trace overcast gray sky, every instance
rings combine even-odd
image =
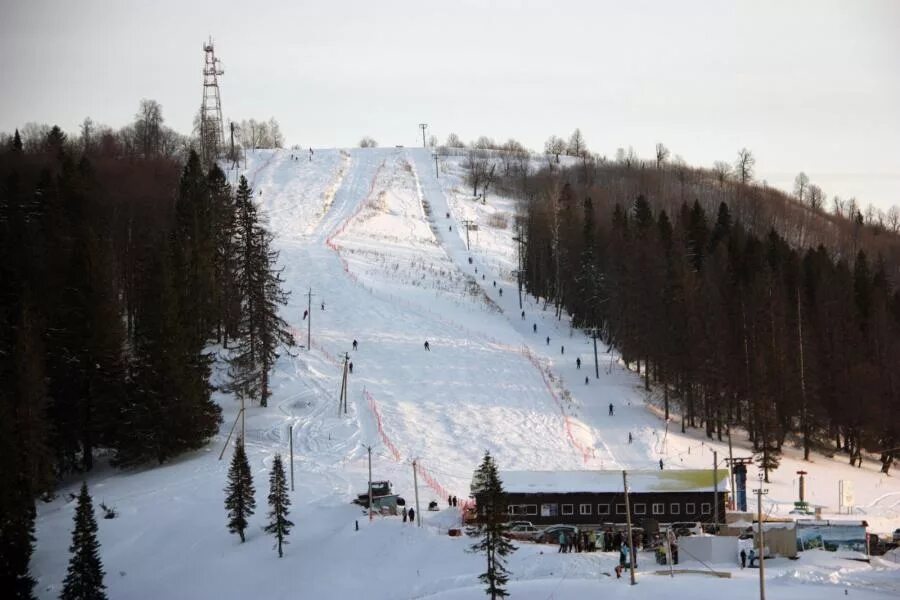
[[[248,1],[0,0],[0,130],[10,131],[28,121],[53,122],[72,132],[86,115],[116,128],[131,120],[141,97],[160,101],[168,125],[187,133],[201,100],[202,41],[212,34],[225,69],[221,89],[225,118],[278,118],[289,143],[316,147],[353,146],[363,134],[373,136],[383,145],[416,144],[423,120],[442,141],[452,130],[468,141],[484,134],[499,139],[514,137],[536,150],[550,134],[565,136],[580,126],[592,150],[612,157],[617,147],[630,147],[648,157],[659,140],[691,164],[710,165],[715,160],[732,160],[743,145],[756,154],[758,178],[783,187],[802,169],[830,195],[853,196],[884,208],[900,202],[900,0],[796,1],[506,1]]]

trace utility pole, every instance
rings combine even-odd
[[[519,305],[520,311],[523,307],[522,294],[522,286],[523,256],[522,247],[524,240],[521,233],[521,228],[517,235],[511,239],[517,243],[518,254],[517,259],[517,279],[518,289]]]
[[[731,487],[731,509],[736,511],[736,490],[733,466],[733,450],[731,432],[731,425],[730,421],[726,423],[726,429],[728,437],[729,451],[728,466],[729,464],[729,476]]]
[[[714,466],[713,464],[714,486],[714,534],[718,533],[719,525],[719,506],[718,483],[718,470],[717,451],[713,451]]]
[[[423,148],[427,148],[425,135],[428,125],[425,123],[420,123],[418,127],[422,129],[422,132]]]
[[[413,469],[414,482],[415,496],[416,514],[417,520],[417,526],[421,528],[421,515],[419,503],[419,499],[417,479],[417,472],[416,468],[417,464],[417,460],[414,459],[412,463]]]
[[[366,446],[368,453],[368,487],[369,513],[368,515],[371,522],[373,518],[373,504],[372,481],[372,463],[371,461],[372,449],[371,445]]]
[[[438,156],[437,152],[433,152],[433,156],[435,164],[435,170],[436,178],[439,178],[438,160]]]
[[[465,227],[466,233],[466,243],[467,251],[470,250],[469,237],[469,229],[470,227],[473,223],[473,221],[467,219],[462,221]]]
[[[341,387],[339,395],[338,417],[340,417],[342,410],[344,414],[347,414],[347,387],[349,354],[345,352],[345,354],[342,372],[342,378]]]
[[[635,567],[636,561],[634,553],[630,508],[629,492],[627,482],[627,474],[625,470],[622,471],[626,511],[627,533],[631,566],[630,571],[631,586],[636,584],[635,573]]]
[[[308,297],[308,306],[307,313],[308,327],[307,346],[307,350],[310,351],[311,349],[311,317],[312,313],[311,306],[311,302],[312,292],[310,287],[307,295]]]
[[[289,424],[289,436],[290,458],[291,487],[291,491],[294,491],[294,466],[293,443],[292,428],[293,424]]]
[[[595,326],[592,330],[593,345],[594,349],[595,367],[595,378],[599,380],[599,369],[598,360],[597,345],[598,331]]]
[[[764,530],[763,532],[761,501],[762,496],[768,494],[768,489],[763,489],[762,486],[764,475],[760,472],[759,477],[761,487],[752,491],[757,494],[758,500],[758,530],[757,537],[759,541],[759,566],[760,600],[765,600],[765,586],[764,563]]]

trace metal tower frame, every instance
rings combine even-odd
[[[209,41],[203,45],[205,60],[203,72],[203,100],[201,105],[200,126],[200,143],[201,157],[205,165],[210,166],[221,156],[225,148],[223,128],[224,120],[222,114],[220,93],[218,83],[218,77],[224,74],[224,70],[215,55],[213,42],[211,36]]]

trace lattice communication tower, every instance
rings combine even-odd
[[[203,93],[203,99],[201,107],[200,132],[201,158],[207,167],[211,165],[223,154],[225,147],[223,129],[224,120],[222,114],[220,93],[218,83],[218,77],[225,74],[220,62],[215,56],[213,41],[210,36],[209,41],[203,45],[205,55]]]

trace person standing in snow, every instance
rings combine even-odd
[[[612,403],[610,403],[609,406],[609,410],[608,412],[609,416],[613,416],[614,414],[614,407]]]
[[[414,522],[415,514],[415,510],[411,507],[410,506],[408,513],[409,522],[412,523]]]
[[[428,341],[426,340],[424,343],[424,350],[429,351],[430,351],[430,346]]]
[[[663,460],[661,457],[659,460],[659,466],[660,470],[663,470]]]
[[[533,326],[533,332],[536,333],[537,327],[536,323],[534,323]]]
[[[357,350],[358,344],[357,340],[355,338],[352,343],[352,347],[354,351]]]
[[[565,531],[561,530],[559,534],[559,543],[560,545],[558,553],[567,553],[567,543]]]
[[[405,508],[403,508],[402,513],[402,519],[403,523],[406,523],[407,521],[407,509]]]
[[[351,362],[350,361],[348,365],[349,369],[349,373],[352,374],[353,372],[353,363]]]
[[[747,556],[746,550],[742,548],[740,552],[740,559],[741,569],[742,569],[746,568]]]
[[[454,494],[453,499],[453,506],[456,507],[458,506],[458,499]]]
[[[502,288],[499,288],[499,294],[502,298],[503,291]]]
[[[548,335],[546,338],[546,343],[549,347],[550,340],[550,338]]]
[[[581,361],[580,357],[576,359],[576,368],[580,370],[581,365]]]
[[[522,320],[525,320],[525,313],[524,309],[521,313],[521,316]]]
[[[588,385],[589,383],[589,378],[587,375],[585,378],[585,385]]]
[[[453,505],[453,497],[449,495],[448,496],[448,507],[452,507]]]
[[[564,345],[562,345],[561,348],[561,354],[565,355],[564,354],[564,350],[565,351]]]
[[[631,432],[629,432],[628,435],[628,442],[630,445],[633,441],[633,437]]]

